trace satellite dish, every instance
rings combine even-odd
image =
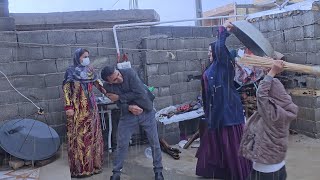
[[[59,136],[55,130],[44,123],[40,121],[32,119],[26,119],[22,118],[20,119],[10,120],[3,123],[0,128],[0,146],[8,153],[18,158],[25,160],[32,160],[34,161],[47,159],[53,156],[58,150],[60,146],[60,140]]]

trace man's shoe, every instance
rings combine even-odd
[[[120,180],[120,175],[114,175],[110,177],[110,180]]]
[[[164,178],[162,172],[159,172],[155,173],[155,180],[164,180]]]

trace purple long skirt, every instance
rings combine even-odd
[[[248,177],[251,172],[252,168],[252,163],[248,160],[242,157],[240,157],[238,153],[241,139],[243,132],[243,125],[228,126],[221,129],[209,130],[206,125],[201,122],[200,127],[200,146],[197,151],[196,156],[198,159],[196,169],[196,175],[203,177],[210,178],[214,178],[228,180],[244,180]]]

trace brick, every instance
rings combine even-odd
[[[147,52],[143,53],[143,55],[148,65],[149,64],[153,64],[162,63],[169,62],[169,58],[166,52]]]
[[[260,21],[259,24],[260,30],[261,32],[265,32],[272,31],[276,29],[275,26],[275,20],[273,19],[269,19],[265,21]]]
[[[181,95],[181,99],[182,103],[184,103],[192,101],[197,100],[197,98],[200,94],[200,92],[190,92],[182,94]]]
[[[162,97],[156,97],[154,101],[154,105],[157,110],[159,110],[163,108],[167,107],[173,104],[172,101],[172,97],[170,96],[166,96]]]
[[[302,41],[298,41],[294,42],[296,43],[296,52],[315,52],[317,51],[316,44],[316,40],[309,39],[305,39]]]
[[[108,43],[99,43],[98,46],[98,54],[99,56],[103,56],[116,55],[117,53],[115,45]]]
[[[201,80],[193,80],[189,82],[188,83],[188,92],[200,92],[201,88]]]
[[[65,73],[56,73],[52,74],[48,74],[44,76],[45,84],[46,87],[58,86],[61,85],[64,79],[64,77]]]
[[[147,70],[147,76],[159,75],[158,74],[158,65],[156,64],[150,64],[152,65],[148,65],[146,66]]]
[[[172,31],[173,37],[177,38],[184,37],[192,37],[192,27],[181,27],[178,26],[172,29]]]
[[[179,51],[177,53],[177,60],[183,61],[190,60],[196,60],[198,58],[197,53],[197,52],[180,51]]]
[[[102,43],[102,33],[101,31],[97,31],[90,30],[86,31],[77,31],[76,34],[76,42],[79,44],[87,44]]]
[[[183,72],[174,72],[176,73],[172,73],[170,76],[170,83],[172,84],[174,83],[185,82],[187,81],[187,77],[185,73]]]
[[[16,49],[16,54],[14,51],[14,60],[22,61],[39,60],[40,60],[44,58],[43,54],[43,50],[42,47],[26,47],[20,46],[20,47]]]
[[[301,64],[306,64],[307,58],[307,53],[302,53],[302,52],[300,53],[296,53],[284,54],[286,58],[287,61],[289,62]]]
[[[286,48],[285,43],[281,42],[277,42],[279,43],[273,43],[274,50],[279,52],[282,53],[286,52]]]
[[[320,65],[320,61],[319,56],[320,58],[320,53],[307,53],[307,64]]]
[[[189,71],[201,71],[201,62],[199,60],[195,60],[193,61],[186,61],[186,70]]]
[[[159,95],[162,96],[170,96],[170,88],[168,87],[160,87],[159,90]]]
[[[193,37],[207,37],[209,38],[213,36],[213,29],[210,27],[193,27],[192,29],[192,33]]]
[[[71,48],[69,47],[43,47],[44,57],[46,59],[51,59],[64,58],[68,58],[72,57],[71,54]]]
[[[33,105],[29,102],[25,102],[24,103],[20,103],[18,104],[19,112],[19,116],[20,114],[23,118],[24,117],[34,114],[38,112],[38,109]],[[38,107],[43,108],[46,114],[48,113],[48,105],[46,101],[42,101],[44,102],[39,102],[35,103]],[[33,117],[34,119],[34,116]]]
[[[156,49],[161,50],[168,50],[169,49],[168,46],[168,39],[166,38],[160,38],[156,40]]]
[[[289,42],[285,42],[286,50],[288,53],[293,52],[297,51],[296,50],[295,43],[294,41],[287,41]]]
[[[5,120],[9,120],[15,118],[17,118],[19,114],[18,113],[18,105],[16,104],[11,104],[9,105],[1,105],[0,108],[1,109],[0,122]]]
[[[285,39],[286,41],[297,40],[303,40],[304,38],[304,36],[303,27],[295,27],[297,28],[292,28],[288,30],[285,30],[284,33]]]
[[[188,83],[186,82],[180,82],[182,83],[170,84],[170,94],[173,95],[180,94],[188,92]]]
[[[149,86],[160,87],[169,86],[170,84],[170,76],[168,75],[156,75],[154,76],[149,76],[147,77],[148,81],[147,81]]]
[[[15,62],[11,63],[1,63],[0,66],[0,70],[5,74],[8,76],[17,75],[27,75],[27,66],[25,62]]]
[[[58,71],[57,70],[56,64],[54,60],[43,60],[41,61],[32,61],[27,63],[27,70],[29,75],[40,74],[54,73]]]
[[[168,63],[163,63],[165,64],[159,64],[158,67],[158,71],[159,75],[168,75],[169,73],[169,68]]]
[[[145,49],[149,49],[147,50],[152,49],[157,49],[157,39],[153,38],[146,38],[142,40],[142,48]]]
[[[69,30],[62,30],[60,31],[48,31],[48,38],[49,44],[75,44],[76,42],[76,35],[75,31]]]
[[[47,31],[27,31],[23,32],[17,32],[18,38],[19,43],[29,43],[44,44],[48,44],[48,38]]]
[[[13,60],[13,48],[0,48],[0,56],[1,54],[0,59],[0,63],[5,63],[14,61]]]
[[[72,64],[73,66],[73,59],[58,59],[57,61],[56,59],[57,71],[60,72],[65,72],[69,66],[70,67]]]
[[[169,62],[169,72],[171,73],[178,72],[182,72],[186,70],[186,61],[173,61]]]
[[[160,35],[158,34],[164,35],[168,35],[166,36],[171,37],[173,36],[172,31],[173,27],[167,26],[152,26],[150,29],[150,34],[153,35]]]
[[[61,99],[56,99],[54,100],[49,100],[48,103],[48,112],[64,112],[64,101]]]

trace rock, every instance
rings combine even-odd
[[[23,160],[11,160],[9,161],[9,165],[12,169],[16,170],[24,166],[25,164]]]

